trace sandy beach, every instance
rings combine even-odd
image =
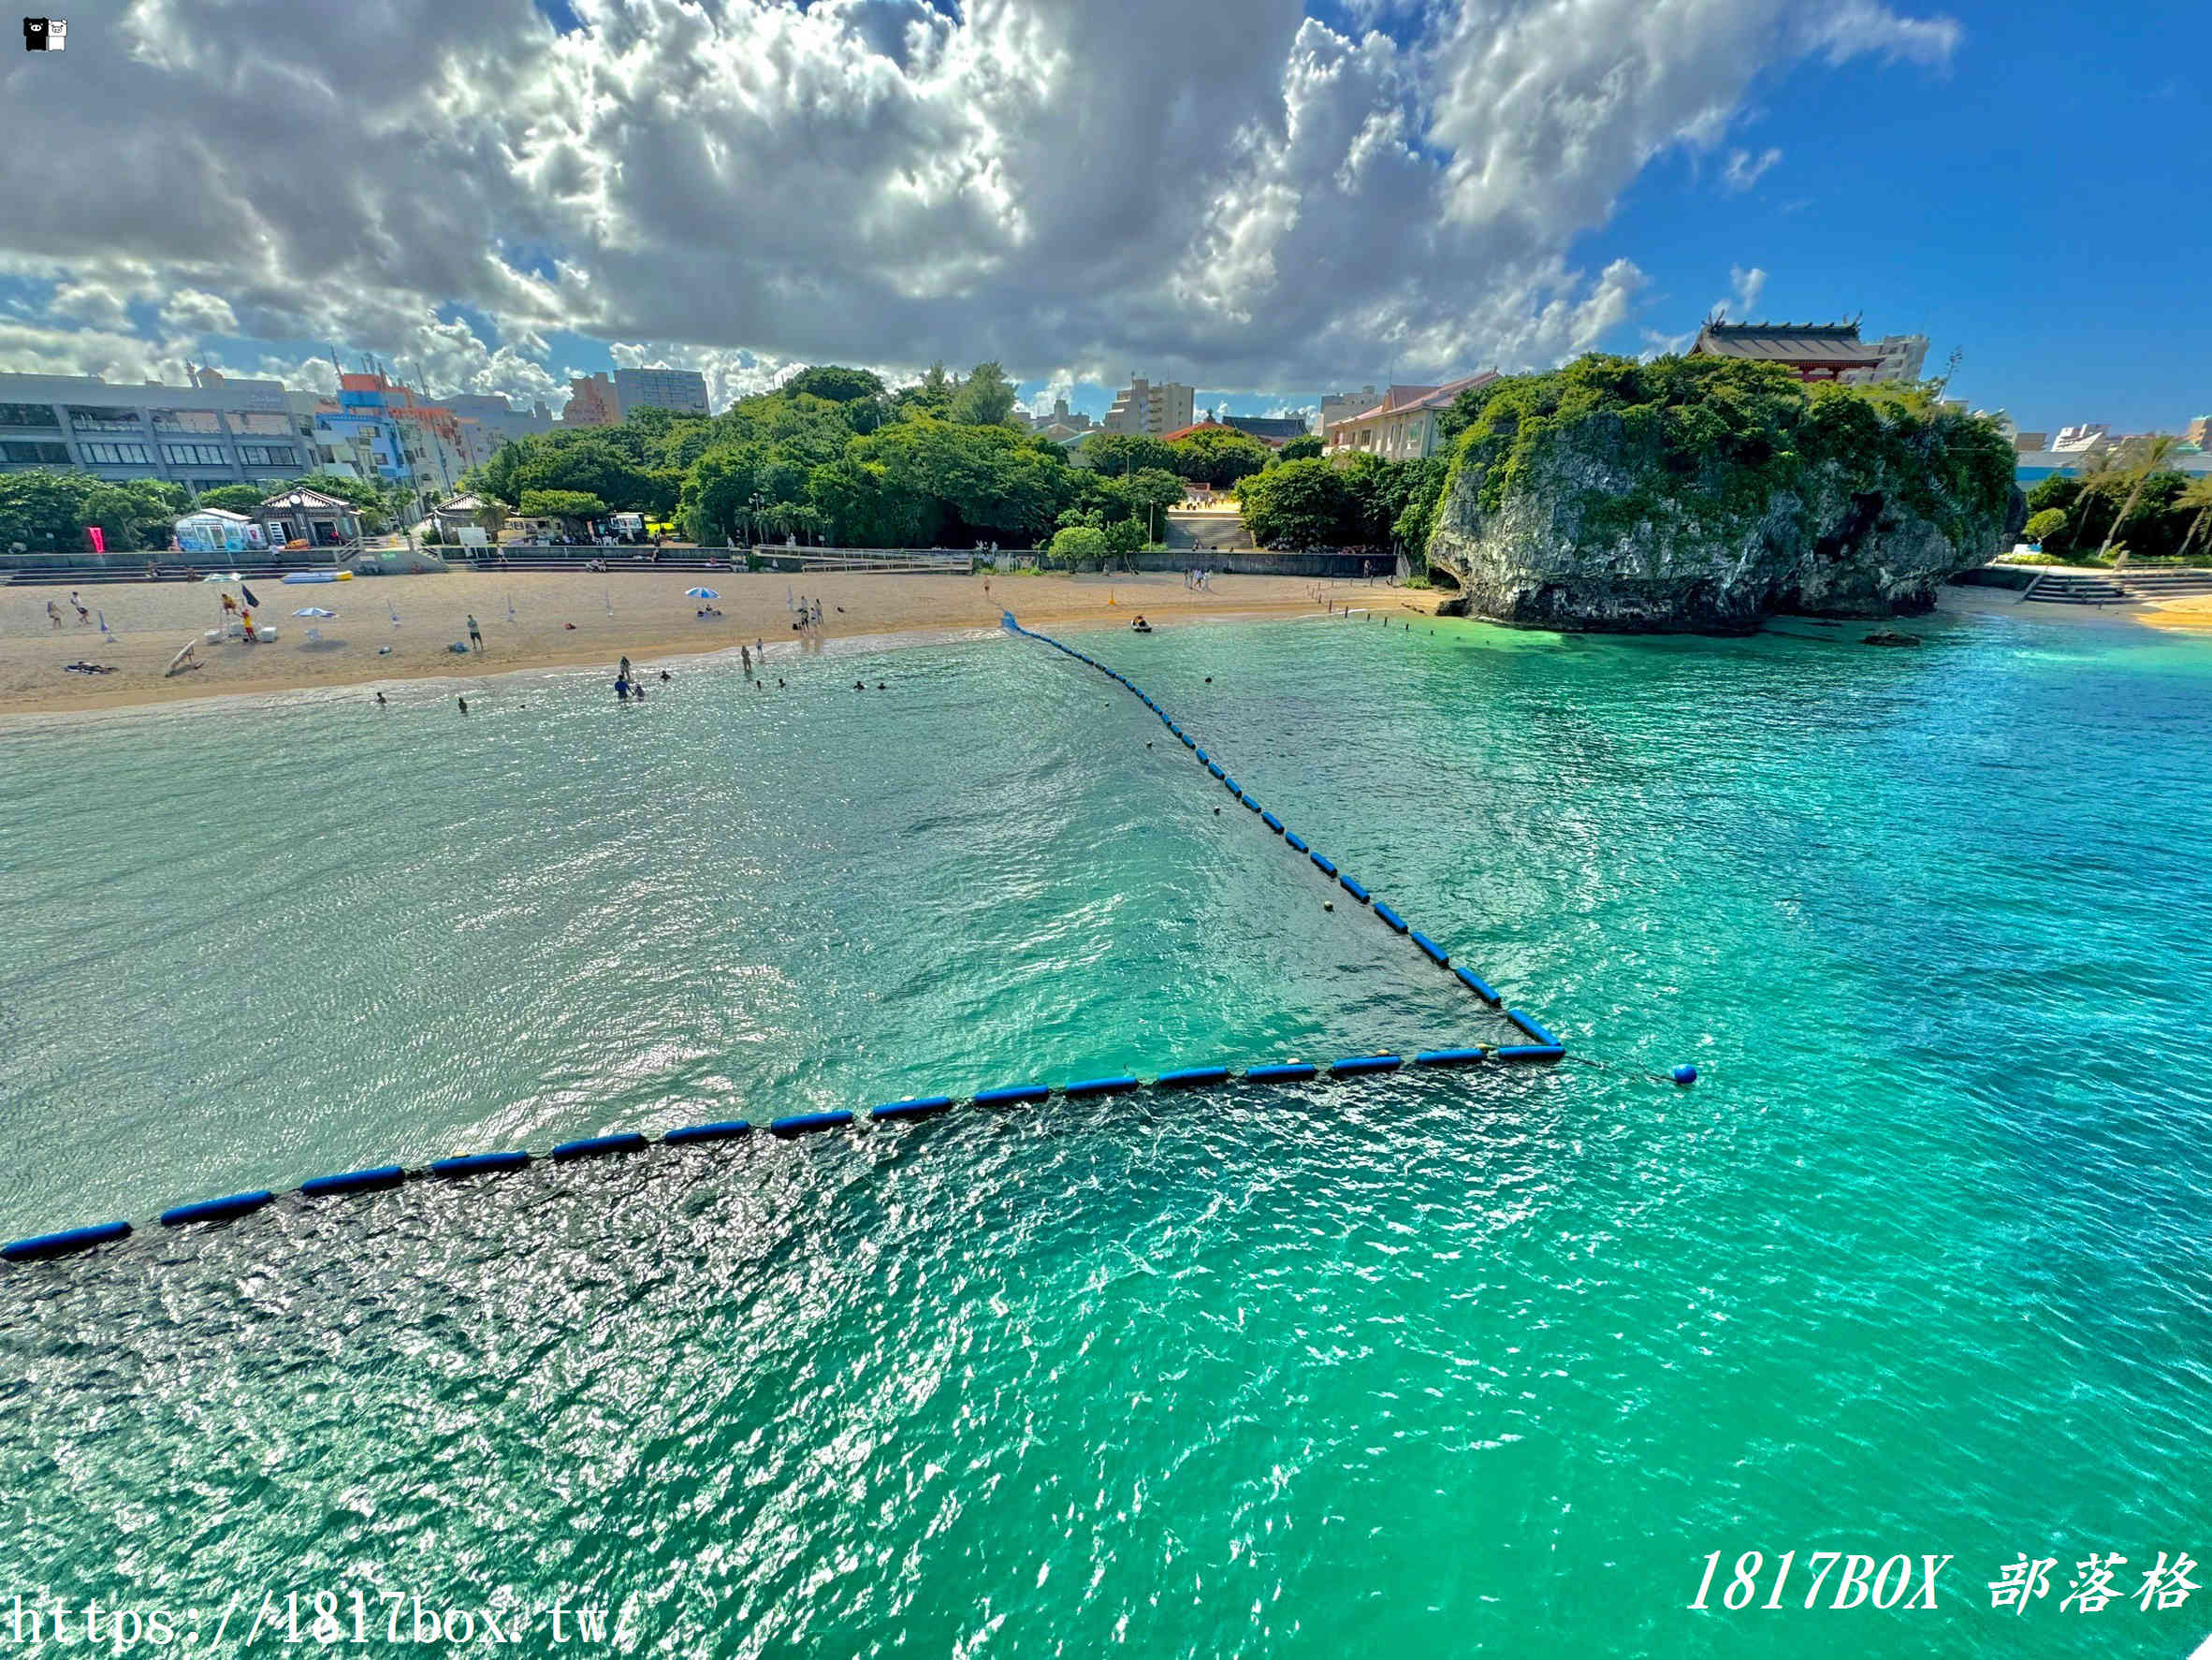
[[[248,584],[263,603],[255,621],[277,628],[275,643],[205,645],[201,635],[218,623],[218,587],[170,582],[105,585],[80,592],[84,604],[105,619],[112,637],[76,620],[66,587],[0,588],[0,715],[55,713],[207,697],[545,668],[637,662],[795,641],[786,593],[820,600],[823,619],[818,639],[996,627],[1003,608],[1034,624],[1116,624],[1142,613],[1163,626],[1196,617],[1302,614],[1335,603],[1411,607],[1432,596],[1372,585],[1295,577],[1217,575],[1210,591],[1189,590],[1175,572],[1110,576],[696,573],[617,571],[605,573],[483,572],[369,578],[326,585]],[[699,584],[717,590],[719,617],[703,618],[683,590]],[[164,677],[179,648],[196,640],[200,668]],[[472,612],[481,627],[485,649],[460,656],[448,648],[466,639]],[[315,604],[339,613],[329,621],[293,618],[292,611]],[[65,668],[79,660],[114,668],[114,674],[85,675]],[[51,599],[65,619],[57,630],[46,612]]]
[[[823,639],[995,627],[1003,608],[1034,624],[1119,624],[1141,612],[1163,627],[1200,617],[1305,615],[1330,603],[1423,613],[1433,610],[1439,592],[1300,577],[1217,575],[1210,592],[1186,589],[1180,575],[956,576],[827,573],[801,579],[779,574],[712,573],[703,579],[720,595],[709,619],[683,590],[704,581],[698,573],[464,573],[311,585],[252,584],[264,604],[256,619],[278,630],[275,643],[205,645],[201,635],[218,620],[215,585],[134,583],[83,590],[80,597],[111,633],[77,621],[65,587],[0,588],[0,716],[60,713],[210,697],[612,663],[625,654],[637,663],[795,640],[786,593],[821,599]],[[1945,589],[1941,610],[2032,616],[2037,620],[2212,633],[2212,598],[2106,610],[2043,605],[2027,612],[1999,590]],[[164,677],[180,648],[196,640],[201,668]],[[484,635],[484,650],[456,655],[473,612]],[[339,613],[324,622],[293,618],[292,610],[319,604]],[[65,666],[80,660],[114,668],[114,674],[76,674]],[[51,599],[65,619],[56,629],[45,611]]]

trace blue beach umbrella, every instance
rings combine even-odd
[[[708,600],[719,599],[719,591],[702,587],[695,587],[685,590],[687,597]]]

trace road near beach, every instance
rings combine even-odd
[[[0,713],[55,712],[377,681],[637,660],[797,639],[786,596],[821,602],[819,638],[995,626],[1003,608],[1040,623],[1257,614],[1316,611],[1332,593],[1339,604],[1394,605],[1430,598],[1380,586],[1298,577],[1215,575],[1207,591],[1189,589],[1179,573],[1089,576],[648,572],[467,572],[288,587],[271,579],[247,583],[263,603],[256,622],[278,630],[274,644],[198,645],[199,668],[167,677],[172,659],[219,621],[219,586],[167,582],[105,586],[80,593],[96,621],[79,625],[65,587],[0,588]],[[481,624],[485,649],[461,656],[448,648],[467,642],[470,615]],[[313,605],[337,611],[333,619],[295,619],[292,612]],[[71,672],[78,661],[113,667],[114,674]],[[713,602],[686,597],[694,585],[717,590]],[[56,629],[45,609],[50,600],[66,620]]]

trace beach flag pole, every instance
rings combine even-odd
[[[610,617],[614,615],[611,601],[611,587],[603,590],[605,605],[606,614]]]
[[[516,612],[512,602],[511,590],[506,596],[506,607],[507,611],[506,619],[511,626],[517,619]]]

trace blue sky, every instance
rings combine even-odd
[[[1792,322],[1862,313],[1868,332],[1927,332],[1932,371],[1956,348],[1962,356],[1954,389],[1978,406],[2005,407],[2028,429],[2102,419],[2130,430],[2176,427],[2212,409],[2212,13],[2204,6],[2141,0],[2099,9],[2028,1],[1951,7],[1965,31],[1949,70],[1805,63],[1756,86],[1738,143],[1783,154],[1748,192],[1714,188],[1712,166],[1676,156],[1651,167],[1624,196],[1611,223],[1581,239],[1579,258],[1623,251],[1652,274],[1644,322],[1664,333],[1693,328],[1710,301],[1727,296],[1730,267],[1765,269],[1764,315]]]
[[[1960,354],[1952,393],[2038,430],[2083,420],[2174,430],[2212,406],[2212,76],[2204,1],[2140,0],[2102,11],[2036,0],[1120,0],[1116,3],[716,0],[703,9],[659,0],[400,0],[333,12],[246,0],[201,20],[141,0],[124,17],[83,15],[65,57],[0,60],[0,95],[45,140],[41,171],[0,169],[0,369],[176,376],[186,359],[317,385],[328,345],[393,361],[438,393],[489,391],[560,405],[569,375],[635,362],[700,367],[720,404],[811,362],[848,361],[898,372],[998,358],[1036,404],[1058,390],[1096,415],[1128,371],[1197,385],[1200,405],[1239,414],[1313,404],[1325,393],[1684,342],[1717,302],[1750,320],[1861,319],[1868,334],[1926,332],[1932,372]],[[252,144],[204,145],[207,133],[253,133]]]

